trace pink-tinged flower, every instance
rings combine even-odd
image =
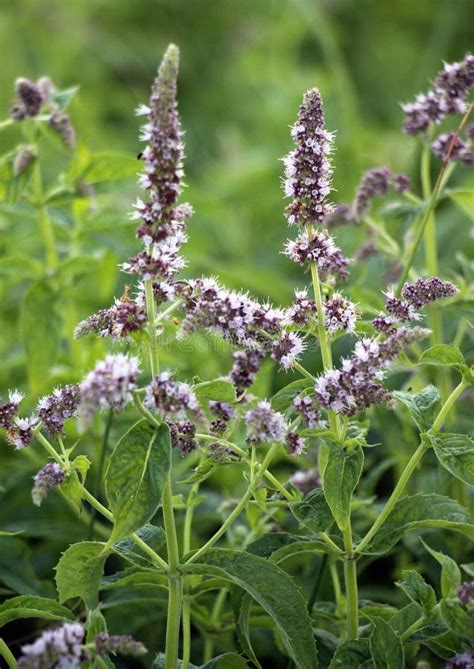
[[[288,308],[286,314],[289,323],[303,327],[307,325],[311,317],[315,317],[317,313],[315,301],[309,297],[306,290],[297,290],[295,293],[295,300],[291,307]]]
[[[169,422],[168,425],[170,429],[171,439],[171,444],[173,448],[179,448],[183,454],[189,453],[197,448],[197,442],[195,438],[196,428],[194,424],[190,421],[180,421],[176,422]]]
[[[442,298],[451,297],[455,295],[459,292],[456,286],[450,282],[442,280],[437,277],[431,277],[427,279],[419,279],[413,284],[408,283],[404,285],[401,296],[416,308],[421,308],[427,304]]]
[[[285,444],[288,454],[293,457],[297,457],[303,453],[305,448],[305,439],[293,431],[289,431],[286,436]]]
[[[356,317],[355,305],[350,301],[336,292],[332,297],[325,302],[324,306],[325,320],[325,324],[329,334],[333,334],[341,330],[351,334],[355,329]]]
[[[162,412],[165,416],[176,419],[185,419],[188,415],[188,411],[195,414],[199,413],[199,404],[193,390],[188,384],[171,380],[169,372],[162,372],[159,376],[155,376],[151,383],[146,387],[145,396],[145,405],[149,408]]]
[[[7,402],[0,404],[0,427],[9,430],[12,426],[15,418],[18,414],[18,409],[21,402],[24,397],[23,394],[15,390],[16,391],[9,391],[9,398]]]
[[[457,590],[457,596],[460,602],[465,606],[466,606],[474,602],[474,580],[469,582],[464,582]]]
[[[125,656],[138,657],[147,653],[147,649],[143,643],[136,641],[131,635],[110,635],[104,631],[95,636],[94,641],[97,653],[102,657],[108,653],[119,654]]]
[[[389,332],[384,340],[378,341],[374,339],[366,338],[360,340],[355,344],[353,357],[343,360],[341,369],[330,369],[318,378],[315,385],[316,397],[322,406],[346,415],[353,415],[363,411],[373,404],[380,404],[387,403],[391,398],[391,394],[381,384],[386,370],[404,347],[427,335],[428,331],[421,328],[399,328]]]
[[[474,652],[468,652],[464,653],[458,654],[446,663],[445,669],[474,669]]]
[[[246,412],[244,418],[246,426],[247,437],[247,441],[252,444],[259,445],[263,443],[278,442],[283,442],[286,435],[286,426],[284,418],[281,414],[273,409],[268,401],[260,401],[256,407]]]
[[[37,410],[37,414],[42,423],[51,435],[61,434],[66,420],[76,415],[80,399],[80,391],[78,383],[73,385],[67,385],[62,388],[55,389],[51,395],[41,398],[38,403]]]
[[[50,490],[59,485],[62,484],[65,478],[65,473],[58,463],[48,463],[34,476],[34,486],[32,490],[32,497],[33,503],[37,506],[41,506],[42,503],[46,498]]]
[[[18,78],[15,83],[16,100],[15,104],[11,110],[11,115],[14,120],[19,121],[27,117],[34,117],[38,115],[42,106],[45,102],[45,98],[38,84],[26,78]]]
[[[323,427],[326,425],[325,421],[321,420],[320,405],[314,396],[304,395],[301,394],[294,397],[292,404],[293,413],[302,419],[302,423],[303,427],[313,429]]]
[[[19,450],[28,446],[34,441],[34,430],[39,424],[38,418],[34,416],[29,418],[20,418],[16,416],[11,427],[7,431],[7,440]]]
[[[448,159],[452,161],[457,161],[471,168],[474,164],[474,153],[472,150],[472,137],[466,141],[462,138],[458,136],[454,132],[442,133],[432,144],[431,147],[433,152],[439,159],[444,161]],[[469,128],[468,135],[469,137]]]
[[[378,167],[369,170],[363,175],[357,191],[353,209],[354,217],[358,223],[369,213],[372,201],[379,196],[385,196],[391,191],[398,193],[402,193],[409,189],[410,185],[409,179],[404,174],[393,174],[387,167]]]
[[[322,101],[319,90],[313,88],[305,94],[299,110],[298,118],[291,131],[296,148],[283,159],[285,167],[284,192],[286,196],[293,199],[286,209],[286,217],[290,225],[322,224],[333,207],[325,201],[331,190],[332,170],[329,159],[332,149],[333,135],[324,129],[324,117]]]
[[[102,309],[79,323],[74,332],[74,337],[79,338],[89,333],[95,333],[102,337],[109,337],[117,341],[126,338],[132,333],[137,332],[143,328],[147,321],[147,317],[144,305],[131,300],[127,297],[115,301],[114,305],[107,309]]]
[[[136,382],[140,373],[139,362],[136,357],[129,357],[123,354],[107,355],[104,361],[98,362],[94,370],[90,372],[80,384],[80,402],[78,410],[78,414],[82,422],[86,424],[97,410],[101,408],[112,408],[117,412],[121,411],[132,398],[132,393],[136,388]]]
[[[271,352],[271,356],[275,361],[279,362],[284,369],[288,369],[292,367],[304,349],[305,345],[302,339],[298,335],[293,332],[283,332],[280,338],[276,339],[272,342]]]
[[[433,89],[424,94],[419,94],[413,103],[402,104],[402,108],[405,113],[405,120],[404,129],[407,134],[415,135],[425,131],[431,123],[439,124],[447,115],[464,113],[466,106],[466,100],[474,84],[474,57],[467,53],[463,61],[451,64],[445,63],[443,68],[438,74],[435,80]]]
[[[85,630],[80,623],[65,623],[61,627],[45,630],[33,644],[22,646],[22,655],[18,662],[18,669],[40,669],[48,667],[56,667],[60,669],[81,669],[83,662],[90,659],[90,655],[84,646],[85,638]]]
[[[260,368],[264,357],[264,351],[258,350],[238,351],[234,353],[234,362],[229,375],[231,381],[235,387],[238,395],[242,394],[245,390],[251,387]]]
[[[317,468],[312,468],[306,471],[296,471],[290,479],[290,483],[296,487],[301,492],[303,497],[304,497],[316,488],[321,488],[321,479]]]
[[[329,275],[334,275],[340,280],[346,279],[348,275],[347,267],[348,265],[348,260],[342,256],[341,250],[337,247],[332,237],[328,235],[325,231],[317,231],[310,233],[305,230],[300,232],[296,240],[289,240],[286,245],[284,252],[289,258],[303,267],[309,263],[315,263],[322,278],[324,278]]]

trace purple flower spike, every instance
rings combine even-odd
[[[278,442],[282,442],[286,435],[286,428],[285,421],[282,415],[271,407],[270,403],[266,401],[260,401],[256,407],[245,413],[245,420],[247,432],[248,442],[252,444],[259,445],[263,443]]]
[[[416,308],[420,308],[429,303],[442,298],[451,297],[455,295],[459,292],[455,285],[448,281],[444,281],[435,276],[427,279],[419,279],[413,284],[406,283],[402,290],[402,294],[403,298]]]
[[[32,495],[33,503],[37,506],[41,506],[42,503],[46,498],[50,490],[56,486],[62,484],[65,478],[65,473],[58,463],[48,463],[34,476],[34,486],[32,490]]]

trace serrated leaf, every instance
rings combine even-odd
[[[289,384],[274,395],[271,400],[272,407],[277,411],[284,412],[291,406],[294,398],[302,392],[311,386],[311,381],[304,379],[293,382]]]
[[[53,621],[72,621],[76,619],[71,611],[54,600],[34,595],[21,595],[7,600],[0,605],[0,627],[13,620],[31,618],[38,618]]]
[[[229,403],[233,403],[237,400],[235,388],[233,384],[225,380],[220,379],[212,381],[200,383],[194,386],[194,392],[199,401],[207,401],[209,400]]]
[[[368,667],[367,661],[370,661],[371,655],[368,641],[364,639],[354,641],[346,641],[341,643],[338,647],[329,665],[328,669],[360,669]]]
[[[343,450],[334,444],[330,442],[327,463],[323,473],[323,485],[324,495],[339,528],[343,530],[347,527],[350,517],[352,495],[361,475],[364,459],[363,448],[358,447],[353,450]]]
[[[389,623],[379,618],[372,618],[373,632],[369,640],[370,650],[375,669],[405,669],[403,645]]]
[[[412,600],[410,603],[400,609],[389,621],[392,628],[399,636],[411,627],[411,625],[420,619],[423,614],[423,610],[421,606]]]
[[[454,476],[468,485],[474,485],[474,440],[467,435],[446,433],[440,433],[434,437],[428,437],[440,464]]]
[[[281,569],[267,560],[249,553],[224,549],[209,549],[201,560],[182,566],[189,573],[205,574],[225,578],[243,589],[256,600],[273,620],[286,650],[298,669],[315,669],[317,662],[315,645],[310,621],[303,598],[291,578]]]
[[[402,580],[395,582],[397,586],[402,589],[409,599],[416,603],[420,604],[425,612],[429,613],[436,605],[437,601],[434,589],[428,584],[424,580],[420,574],[414,570],[405,570],[401,572]]]
[[[191,475],[184,480],[179,483],[184,484],[188,484],[201,483],[211,476],[214,471],[217,467],[216,463],[210,460],[206,460],[199,463],[195,470],[193,471]]]
[[[151,520],[160,505],[163,491],[169,475],[171,456],[171,445],[169,429],[165,423],[158,428],[151,426],[145,419],[132,426],[118,442],[110,458],[106,474],[106,493],[114,519],[114,528],[108,544],[128,536]]]
[[[57,360],[61,335],[61,319],[56,309],[57,297],[55,291],[45,282],[41,281],[32,285],[25,297],[22,309],[21,322],[21,334],[27,360],[28,376],[31,389],[34,394],[38,394],[47,385],[51,368]]]
[[[474,526],[466,509],[450,498],[435,494],[420,494],[406,497],[398,501],[391,513],[370,544],[364,549],[363,553],[374,554],[379,554],[387,552],[395,545],[404,534],[420,529],[429,528],[442,528],[460,532],[470,538],[474,538]]]
[[[474,620],[464,608],[460,604],[458,600],[453,598],[454,599],[443,599],[440,603],[440,611],[442,619],[448,627],[455,635],[471,640],[474,638]]]
[[[461,572],[457,564],[453,559],[439,551],[433,549],[422,540],[423,545],[428,551],[438,562],[441,566],[441,590],[443,597],[448,597],[454,595],[457,588],[461,585],[462,579]]]
[[[97,542],[81,542],[72,545],[63,553],[56,567],[56,582],[60,603],[75,597],[80,597],[89,608],[95,608],[98,603],[98,593],[105,563],[104,544]]]
[[[429,385],[421,391],[417,393],[411,393],[399,391],[394,391],[394,396],[407,407],[412,418],[420,431],[424,432],[431,427],[438,412],[440,403],[440,396],[436,387]]]
[[[467,364],[459,347],[453,344],[445,344],[443,345],[436,345],[423,352],[419,360],[419,364],[428,364],[440,366],[454,367],[463,373],[468,370]]]
[[[314,533],[318,533],[326,530],[333,524],[333,516],[322,489],[316,489],[311,492],[300,502],[295,502],[290,505],[290,509],[297,519],[301,523]]]

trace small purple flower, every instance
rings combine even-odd
[[[459,600],[462,604],[466,606],[474,602],[474,580],[469,582],[464,582],[457,590],[457,595]]]
[[[466,652],[455,656],[445,664],[445,669],[474,669],[474,652]]]
[[[329,274],[334,274],[339,280],[343,280],[347,278],[348,274],[347,270],[348,260],[343,257],[340,250],[336,245],[333,239],[326,232],[320,231],[316,231],[310,234],[304,229],[295,240],[289,240],[285,247],[284,254],[288,256],[293,261],[304,267],[308,263],[315,263],[322,278],[324,278]]]
[[[193,390],[188,384],[171,380],[169,372],[162,372],[159,376],[155,376],[151,383],[146,387],[145,398],[145,405],[149,408],[156,409],[161,412],[167,417],[177,419],[186,419],[188,412],[199,413],[199,405]]]
[[[15,89],[17,100],[14,106],[11,110],[11,115],[15,121],[22,120],[27,117],[33,117],[37,116],[45,100],[43,95],[39,86],[30,80],[25,78],[18,78],[15,83]]]
[[[131,635],[110,635],[106,632],[102,632],[95,636],[94,641],[98,655],[103,656],[108,653],[119,654],[125,656],[138,657],[147,653],[147,649],[143,643],[136,641]]]
[[[301,492],[303,497],[304,497],[313,490],[321,487],[321,479],[317,468],[312,468],[306,471],[298,471],[294,473],[290,479],[290,482]]]
[[[70,119],[69,115],[58,109],[57,109],[52,112],[48,123],[51,129],[57,132],[64,145],[68,148],[73,149],[76,143],[76,138],[75,131]]]
[[[353,208],[350,204],[346,203],[339,203],[327,217],[325,223],[327,228],[330,229],[339,225],[355,224],[359,223],[354,215]]]
[[[424,94],[419,94],[413,103],[402,104],[402,108],[405,113],[405,120],[404,129],[407,134],[415,135],[425,131],[431,123],[439,124],[447,115],[464,113],[466,106],[465,101],[474,84],[474,57],[467,53],[463,61],[451,64],[445,63],[443,68],[436,78],[434,84],[434,89]]]
[[[269,402],[265,401],[260,401],[255,408],[251,409],[245,413],[245,419],[247,435],[247,441],[252,444],[259,445],[263,443],[276,442],[282,442],[286,434],[286,424],[283,416],[272,408]]]
[[[66,623],[60,627],[46,630],[34,643],[22,647],[22,655],[18,662],[18,669],[42,669],[48,667],[57,667],[57,669],[81,669],[82,663],[91,657],[84,647],[85,631],[82,625],[78,623]]]
[[[241,394],[252,385],[259,370],[265,354],[260,350],[250,350],[248,351],[238,351],[234,353],[234,362],[230,374],[230,380],[234,385],[238,394]]]
[[[410,185],[410,181],[405,175],[401,174],[395,175],[386,167],[378,167],[368,170],[363,176],[357,191],[353,208],[355,219],[359,222],[369,213],[371,204],[374,198],[380,196],[385,196],[391,190],[397,193],[402,193],[409,189]]]
[[[355,328],[356,318],[355,305],[338,293],[334,293],[332,297],[325,302],[324,306],[325,320],[325,325],[330,335],[342,330],[352,334]]]
[[[110,337],[117,341],[127,337],[131,334],[140,330],[147,323],[147,316],[144,306],[133,301],[128,298],[124,298],[116,300],[114,305],[107,309],[103,309],[79,323],[74,332],[74,337],[79,338],[89,333],[95,333],[103,337]]]
[[[293,332],[283,332],[280,338],[272,341],[271,356],[275,361],[279,362],[284,369],[288,369],[292,367],[304,349],[305,345],[302,339],[298,335]]]
[[[295,300],[292,306],[287,311],[287,318],[290,323],[302,327],[306,326],[312,316],[316,316],[317,313],[315,301],[307,296],[308,294],[306,290],[297,290],[295,293]]]
[[[51,395],[43,397],[39,401],[37,408],[37,413],[38,417],[51,435],[61,434],[66,420],[76,415],[80,400],[80,391],[78,383],[73,385],[67,385],[62,388],[55,389]]]
[[[303,427],[311,429],[321,428],[325,426],[325,422],[321,420],[320,406],[314,396],[304,395],[301,394],[294,397],[292,405],[293,411],[299,418],[301,416]]]
[[[223,434],[227,428],[228,422],[236,416],[236,413],[233,405],[228,403],[215,401],[209,401],[209,409],[211,413],[218,417],[211,422],[210,429],[211,433],[216,434]]]
[[[0,404],[0,427],[9,430],[13,425],[14,420],[18,413],[19,405],[24,397],[23,394],[15,390],[16,391],[9,391],[9,399],[7,402]]]
[[[179,448],[183,455],[191,452],[197,448],[197,443],[195,438],[196,428],[192,422],[188,421],[179,421],[177,422],[169,422],[168,424],[171,436],[171,444],[173,448]]]
[[[303,453],[305,448],[305,439],[293,431],[289,431],[286,436],[285,444],[288,454],[293,457],[297,457]]]
[[[286,196],[292,198],[292,202],[286,207],[286,217],[290,225],[322,224],[333,208],[325,201],[331,190],[332,170],[329,160],[329,156],[332,150],[333,135],[324,129],[324,117],[322,101],[319,90],[313,88],[305,94],[299,110],[298,118],[292,129],[292,137],[296,145],[295,149],[284,158],[285,170],[284,191]]]
[[[435,301],[442,298],[454,296],[459,292],[455,285],[448,281],[444,281],[435,276],[427,279],[419,279],[413,284],[406,283],[402,290],[402,297],[416,308],[420,308],[431,302]]]
[[[98,362],[94,370],[90,372],[80,384],[80,402],[78,413],[81,420],[87,423],[98,408],[112,408],[117,412],[121,411],[132,398],[132,393],[136,388],[136,382],[140,372],[138,359],[134,357],[129,357],[123,354],[107,355],[104,361]]]
[[[7,440],[18,449],[21,449],[30,445],[34,439],[34,430],[38,425],[38,419],[34,416],[30,418],[23,418],[15,417],[12,425],[7,432]]]
[[[65,478],[65,473],[58,463],[48,463],[34,476],[34,486],[32,490],[32,495],[33,503],[37,506],[41,506],[42,503],[46,498],[50,490],[56,486],[62,484]]]

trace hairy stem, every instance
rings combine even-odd
[[[395,505],[403,493],[408,482],[423,456],[429,448],[429,443],[422,441],[410,459],[400,477],[392,493],[386,503],[383,509],[370,529],[355,549],[355,553],[361,553],[370,542],[384,523],[392,511]],[[452,392],[441,408],[436,418],[430,431],[430,435],[436,435],[441,428],[448,413],[457,399],[468,385],[463,379]]]
[[[352,530],[350,520],[348,526],[343,532],[343,537],[346,554],[344,561],[344,572],[345,586],[347,605],[347,631],[348,639],[353,640],[358,639],[358,622],[359,618],[358,605],[358,593],[357,572],[356,561],[353,552]]]
[[[219,617],[226,599],[228,590],[227,588],[221,588],[215,600],[211,614],[210,621],[209,621],[211,626],[216,626],[219,620]],[[208,635],[205,641],[203,657],[203,662],[207,662],[212,659],[214,650],[214,639]]]
[[[9,668],[10,669],[16,669],[17,665],[16,659],[11,652],[3,639],[0,639],[0,654],[5,660]]]

